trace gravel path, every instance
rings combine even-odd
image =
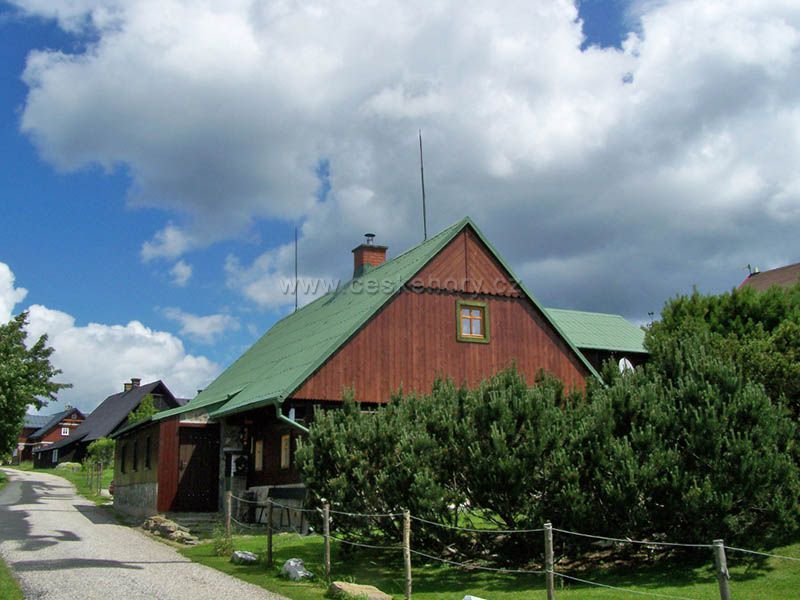
[[[61,477],[38,473],[4,470],[10,481],[0,493],[0,553],[21,582],[26,598],[30,600],[124,600],[143,599],[176,600],[180,599],[203,600],[288,600],[283,597],[243,582],[215,570],[189,561],[171,547],[149,538],[136,530],[116,524],[109,513],[77,495],[73,486]]]

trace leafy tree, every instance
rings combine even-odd
[[[25,345],[27,334],[26,328],[28,314],[23,312],[4,325],[0,325],[0,455],[9,454],[16,443],[23,424],[25,414],[29,405],[39,409],[51,400],[55,400],[58,391],[72,386],[52,381],[62,372],[53,367],[49,361],[54,349],[47,346],[47,335],[42,335],[30,348]]]
[[[136,410],[131,412],[128,418],[128,424],[136,423],[144,421],[148,419],[158,411],[154,403],[154,399],[151,394],[147,394],[142,400]]]
[[[102,464],[106,466],[114,465],[115,440],[103,437],[92,442],[87,448],[86,462],[90,464]]]

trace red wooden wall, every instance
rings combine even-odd
[[[458,236],[411,281],[415,289],[402,291],[291,396],[297,399],[336,400],[341,398],[343,389],[353,386],[358,401],[382,402],[401,387],[404,391],[429,392],[436,375],[445,375],[472,386],[514,362],[530,383],[541,368],[556,376],[569,387],[584,389],[589,371],[542,315],[519,291],[503,268],[491,255],[472,231],[466,230]],[[456,300],[472,298],[487,302],[490,336],[489,344],[457,341]]]
[[[53,427],[42,437],[36,440],[37,443],[44,442],[54,443],[70,436],[64,436],[60,433],[63,427],[69,427],[71,435],[78,426],[82,423],[83,419],[81,418],[68,418],[61,421]]]
[[[159,430],[158,473],[158,488],[157,511],[164,512],[171,510],[174,504],[178,489],[179,434],[178,436],[179,418],[172,418],[161,421]]]

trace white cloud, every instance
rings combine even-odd
[[[37,304],[28,307],[29,315],[28,334],[30,340],[37,340],[43,333],[48,335],[48,344],[55,350],[51,358],[52,364],[63,371],[57,380],[74,384],[73,388],[61,391],[58,395],[58,407],[68,403],[88,413],[107,396],[121,390],[123,383],[133,377],[140,377],[145,382],[162,379],[175,395],[193,397],[197,389],[202,388],[219,373],[221,367],[205,357],[188,354],[181,340],[170,333],[151,329],[136,320],[124,325],[111,325],[92,323],[83,326],[77,325],[72,315]],[[0,274],[13,274],[6,264],[0,262]],[[51,414],[55,409],[52,404],[43,410]],[[16,294],[14,303],[21,301],[25,295]]]
[[[169,271],[172,276],[172,283],[177,286],[182,287],[186,286],[193,273],[193,267],[183,260],[178,260]]]
[[[0,262],[0,324],[6,323],[10,320],[14,313],[14,308],[16,304],[23,301],[28,292],[25,288],[15,287],[15,278],[13,273],[9,267],[4,263]]]
[[[238,320],[233,316],[225,314],[216,314],[200,316],[185,312],[177,308],[171,307],[163,310],[166,317],[177,322],[181,325],[180,334],[199,342],[209,344],[214,342],[228,331],[237,331],[241,328]]]
[[[178,227],[170,224],[155,234],[153,239],[143,243],[141,251],[141,257],[146,263],[157,258],[175,258],[183,254],[194,245],[190,235]]]
[[[424,131],[430,230],[435,230],[470,213],[545,301],[642,315],[693,282],[720,289],[736,284],[740,266],[784,255],[800,224],[796,167],[800,158],[800,3],[788,0],[676,0],[634,3],[632,29],[622,49],[581,48],[583,34],[575,5],[567,0],[480,2],[280,3],[184,1],[106,3],[17,1],[30,14],[56,19],[69,32],[92,30],[92,43],[73,54],[42,50],[30,54],[23,78],[29,88],[21,123],[44,157],[61,170],[97,163],[110,169],[124,163],[133,175],[132,203],[166,208],[183,220],[164,228],[142,247],[143,259],[173,258],[205,244],[238,235],[256,219],[302,220],[301,273],[348,275],[351,249],[364,231],[375,231],[396,253],[421,237],[416,129]],[[291,303],[274,283],[293,271],[284,247],[277,247],[250,264],[228,260],[229,284],[265,307]],[[324,202],[316,199],[318,161],[331,161],[331,190]],[[594,265],[585,279],[549,265]],[[589,286],[612,281],[602,293]]]

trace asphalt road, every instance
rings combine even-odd
[[[168,545],[155,541],[139,531],[117,524],[108,512],[77,495],[73,486],[58,476],[5,469],[10,481],[0,493],[0,553],[20,581],[28,600],[131,600],[135,599],[184,600],[287,600],[280,596],[243,582],[217,571],[189,561]]]

